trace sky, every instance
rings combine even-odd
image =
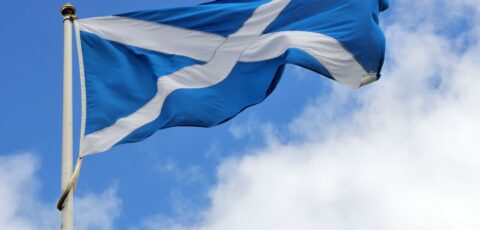
[[[362,89],[352,90],[309,71],[289,65],[276,91],[260,105],[250,108],[229,122],[214,128],[174,128],[161,131],[143,142],[118,146],[107,153],[86,157],[75,196],[75,229],[175,230],[298,229],[306,230],[387,229],[456,229],[469,230],[480,229],[480,141],[480,65],[480,0],[391,0],[391,8],[380,17],[387,39],[387,56],[381,80]],[[5,1],[0,9],[1,48],[0,59],[0,103],[1,107],[0,132],[0,229],[58,229],[61,214],[54,208],[60,194],[63,28],[59,10],[64,1]],[[196,4],[204,1],[125,1],[84,0],[71,2],[77,7],[79,18],[107,15],[138,10]],[[75,121],[79,120],[78,68],[74,72]],[[74,127],[78,143],[78,121]]]

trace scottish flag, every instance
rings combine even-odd
[[[261,102],[274,90],[281,77],[285,64],[295,64],[314,71],[324,76],[353,88],[357,88],[379,79],[384,58],[385,39],[378,25],[379,13],[388,7],[388,0],[219,0],[197,6],[135,12],[113,16],[82,19],[78,21],[84,65],[86,104],[86,122],[82,156],[105,151],[118,144],[141,141],[160,129],[176,126],[189,126],[208,127],[220,124],[230,119],[248,107]]]

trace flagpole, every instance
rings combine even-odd
[[[75,18],[76,11],[72,4],[66,3],[61,9],[61,13],[63,17],[64,31],[64,56],[63,89],[63,114],[62,137],[62,165],[61,182],[62,192],[65,190],[72,175],[73,161],[73,120],[72,97],[72,22]],[[67,198],[63,208],[61,211],[62,218],[61,223],[61,230],[73,230],[73,193],[70,193]]]

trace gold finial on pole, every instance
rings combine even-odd
[[[60,10],[60,12],[64,18],[65,19],[73,20],[76,19],[76,10],[74,6],[72,4],[68,3],[67,2]]]

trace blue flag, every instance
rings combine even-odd
[[[211,127],[227,121],[248,107],[261,102],[274,90],[281,77],[285,64],[294,64],[314,71],[324,76],[353,88],[357,88],[377,80],[380,75],[385,53],[385,38],[378,24],[379,12],[388,8],[388,0],[220,0],[196,6],[134,12],[113,16],[90,18],[78,20],[83,58],[86,102],[85,132],[81,156],[105,151],[118,144],[141,141],[160,129],[176,126]]]

